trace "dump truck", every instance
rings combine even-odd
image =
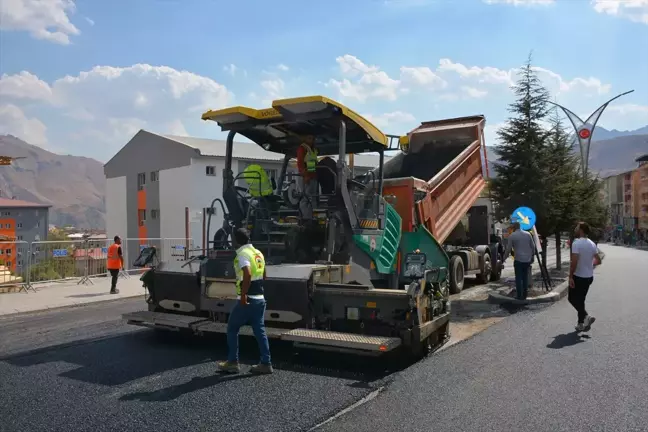
[[[270,338],[293,342],[296,347],[368,355],[418,356],[449,339],[450,290],[452,263],[460,259],[467,272],[484,268],[482,249],[489,249],[489,244],[473,247],[447,244],[451,234],[484,186],[478,154],[483,145],[484,116],[427,123],[408,134],[392,139],[363,117],[342,104],[320,95],[273,101],[272,108],[258,110],[241,106],[205,112],[201,119],[216,122],[227,134],[222,196],[213,199],[208,224],[208,250],[181,262],[155,262],[155,250],[145,249],[138,259],[138,265],[149,269],[141,278],[147,290],[148,310],[124,314],[123,319],[134,325],[198,334],[226,332],[229,313],[237,299],[233,263],[237,246],[231,242],[233,230],[243,227],[249,229],[251,241],[266,257],[266,278],[264,282],[266,332]],[[231,166],[235,135],[242,135],[262,148],[285,156],[281,173],[270,194],[252,195],[239,180],[253,181],[246,172],[234,174]],[[305,136],[313,136],[321,159],[316,167],[322,192],[315,197],[301,196],[295,180],[287,181],[287,170]],[[348,154],[374,153],[378,155],[377,169],[354,179],[346,161]],[[223,211],[223,223],[211,237],[211,216]],[[304,217],[298,204],[305,199],[311,200],[312,216]],[[420,170],[413,161],[424,156],[437,165]],[[400,155],[385,164],[385,152],[398,151]],[[447,152],[445,163],[434,154]],[[251,329],[244,327],[240,334],[251,335]]]
[[[483,131],[485,120],[483,116],[474,116],[434,121],[424,122],[399,141],[410,148],[396,155],[384,164],[384,196],[394,195],[398,198],[395,207],[403,219],[403,230],[408,233],[422,223],[441,245],[442,243],[449,258],[450,293],[454,294],[462,292],[465,275],[475,275],[481,284],[500,279],[503,266],[504,249],[501,238],[495,233],[491,199],[481,196],[485,186],[485,171],[487,164]]]

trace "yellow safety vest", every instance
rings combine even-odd
[[[317,164],[318,158],[318,153],[317,149],[312,148],[305,143],[303,143],[300,145],[306,148],[306,154],[304,160],[306,167],[307,172],[315,172]]]
[[[247,295],[250,296],[263,295],[263,283],[262,285],[265,267],[265,260],[262,253],[250,244],[247,244],[237,250],[237,255],[234,261],[234,266],[237,279],[236,283],[237,295],[241,296],[241,283],[243,280],[243,272],[239,266],[239,257],[245,257],[250,263],[251,283]]]
[[[249,185],[249,191],[250,195],[255,197],[271,195],[273,192],[272,184],[265,170],[260,165],[252,164],[245,168],[243,177]]]

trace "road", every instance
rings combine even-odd
[[[0,319],[0,405],[1,431],[157,431],[294,431],[306,429],[359,400],[389,379],[389,372],[377,367],[367,369],[361,360],[342,356],[294,356],[289,344],[272,344],[276,373],[271,376],[254,377],[249,374],[231,377],[217,375],[215,362],[226,359],[225,342],[223,337],[159,341],[150,330],[124,325],[119,318],[122,313],[143,309],[143,301],[125,300],[20,317]],[[254,364],[258,350],[253,340],[242,345],[243,364]]]
[[[607,257],[592,291],[591,310],[599,316],[590,340],[577,341],[572,334],[574,314],[566,302],[536,311],[520,312],[467,341],[462,342],[403,370],[388,370],[379,362],[337,355],[294,356],[288,345],[272,344],[276,374],[256,378],[249,375],[226,377],[215,374],[215,362],[225,358],[224,338],[159,341],[151,331],[124,325],[118,317],[123,313],[143,308],[139,301],[127,300],[11,318],[0,319],[0,379],[2,431],[185,431],[306,431],[371,395],[376,398],[317,429],[334,431],[347,430],[427,430],[445,427],[449,430],[571,430],[599,430],[616,425],[619,431],[648,423],[646,402],[648,347],[634,342],[643,340],[642,326],[648,324],[642,309],[648,295],[640,286],[647,280],[646,252],[605,246]],[[257,348],[252,340],[242,345],[243,364],[254,364]],[[626,295],[612,298],[614,305],[603,304],[607,285],[623,289]],[[569,345],[561,349],[551,349],[556,343]],[[628,282],[622,287],[617,283],[620,277]]]
[[[322,427],[320,431],[421,431],[438,430],[461,431],[571,431],[648,431],[648,345],[646,341],[648,290],[648,252],[607,245],[600,245],[606,256],[603,266],[597,270],[587,303],[588,311],[598,318],[588,336],[580,337],[573,331],[576,321],[575,312],[566,300],[548,308],[516,314],[469,340],[436,354],[400,373],[387,388],[372,400]]]

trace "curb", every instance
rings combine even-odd
[[[0,314],[0,320],[7,318],[19,318],[17,317],[53,311],[52,312],[61,310],[95,305],[100,304],[111,303],[135,298],[140,297],[144,298],[146,294],[137,294],[135,295],[131,295],[108,299],[82,303],[75,303],[67,305],[24,311],[13,312],[4,314]]]
[[[497,293],[489,293],[488,300],[490,303],[497,304],[527,305],[534,304],[550,303],[558,301],[566,296],[568,292],[568,281],[566,280],[557,286],[549,293],[536,297],[525,300],[520,300]]]

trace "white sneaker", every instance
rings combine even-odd
[[[588,315],[588,316],[585,317],[583,325],[584,329],[584,331],[586,331],[590,330],[592,324],[595,322],[596,318]]]

